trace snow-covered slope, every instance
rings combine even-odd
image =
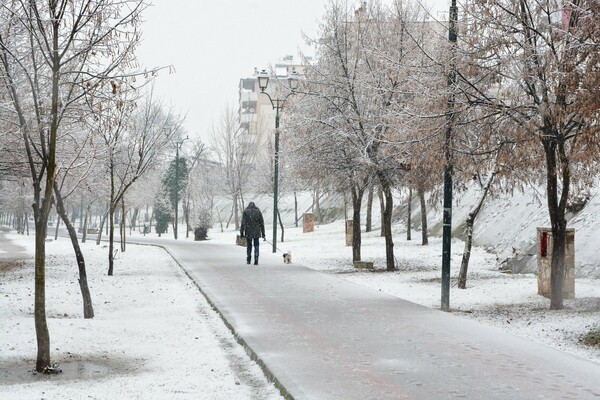
[[[514,273],[527,272],[536,272],[536,228],[550,226],[544,188],[530,188],[524,192],[516,191],[511,194],[503,194],[488,197],[475,223],[475,245],[485,248],[498,257],[498,266]],[[568,214],[568,228],[575,228],[575,269],[578,277],[600,278],[600,185],[591,189],[589,200],[581,212]],[[479,191],[474,185],[464,191],[454,193],[452,216],[453,233],[455,237],[461,238],[466,217],[474,203],[478,200]],[[344,219],[344,200],[342,194],[325,194],[321,199],[321,211],[326,216],[325,223]],[[427,214],[429,231],[431,236],[442,236],[442,207],[440,202],[427,201]],[[285,226],[292,227],[295,223],[295,203],[293,194],[284,194],[279,202],[279,210]],[[273,224],[273,197],[265,194],[245,196],[246,203],[253,200],[262,211],[267,225]],[[403,191],[394,195],[395,213],[395,224],[405,228],[407,207],[407,192]],[[302,213],[313,211],[314,192],[297,192],[299,224],[302,224]],[[418,198],[413,195],[412,214],[412,223],[414,231],[419,231],[421,224],[421,212]],[[379,201],[376,195],[373,201],[373,229],[379,229]],[[225,220],[231,212],[231,202],[223,198],[221,216]],[[363,200],[363,227],[365,222],[367,194]],[[352,203],[348,201],[348,212],[351,218]]]
[[[536,227],[549,227],[549,220],[546,199],[542,189],[537,192],[533,189],[525,193],[516,192],[511,195],[507,194],[493,198],[488,198],[475,223],[475,245],[484,247],[496,255],[502,266],[515,272],[533,272],[536,268]],[[600,187],[594,187],[591,192],[591,197],[581,212],[568,214],[568,228],[575,228],[575,265],[578,276],[600,278]],[[453,227],[454,235],[460,236],[465,219],[472,205],[477,199],[479,192],[473,189],[463,193],[456,194],[453,210]],[[428,212],[433,235],[441,235],[441,206]]]
[[[514,193],[488,197],[475,223],[475,245],[486,248],[490,252],[496,254],[499,268],[510,270],[514,273],[527,272],[536,272],[536,228],[550,226],[544,188],[531,188],[524,192],[516,191]],[[568,228],[575,228],[575,266],[578,277],[600,278],[600,185],[590,190],[591,197],[581,212],[568,214]],[[467,190],[454,193],[453,210],[453,236],[462,238],[465,219],[473,204],[478,200],[479,190],[473,186]],[[344,218],[344,200],[340,194],[324,195],[321,201],[321,208],[328,222]],[[441,236],[442,218],[442,211],[441,202],[428,202],[428,224],[430,235]],[[285,226],[293,226],[295,221],[294,196],[290,194],[282,197],[279,203],[279,207]],[[264,213],[266,225],[272,224],[272,196],[264,195],[246,196],[246,201],[254,201]],[[404,227],[406,223],[407,192],[395,193],[395,224]],[[304,212],[310,212],[313,201],[313,192],[297,192],[299,224]],[[415,195],[412,204],[412,224],[415,231],[420,230],[421,220],[419,202]],[[379,203],[376,196],[373,203],[373,220],[374,230],[379,228]],[[364,227],[366,211],[364,209],[362,222]],[[366,209],[366,194],[362,204]],[[351,202],[348,207],[351,216]]]

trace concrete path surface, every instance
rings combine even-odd
[[[329,399],[506,399],[600,399],[600,365],[503,332],[451,314],[417,305],[296,264],[287,265],[277,256],[270,253],[270,246],[262,245],[261,266],[245,265],[245,249],[234,245],[229,246],[200,242],[160,240],[165,247],[196,282],[239,339],[288,398],[324,400]]]
[[[0,259],[6,260],[8,259],[12,259],[33,258],[33,256],[27,253],[26,249],[23,248],[15,244],[11,241],[7,239],[5,233],[8,232],[15,232],[10,229],[4,226],[0,226]]]

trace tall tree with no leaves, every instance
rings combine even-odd
[[[112,277],[114,269],[114,213],[129,188],[158,161],[160,156],[180,129],[182,120],[171,111],[165,111],[161,102],[155,99],[151,90],[143,99],[138,99],[137,95],[122,91],[118,87],[113,90],[116,95],[106,95],[90,105],[96,108],[95,117],[95,126],[98,132],[103,138],[106,151],[106,165],[110,186],[109,209],[106,215],[109,222],[109,249],[108,258],[109,264],[108,275]]]
[[[34,199],[33,207],[36,230],[35,259],[35,300],[34,313],[38,351],[36,365],[37,372],[53,368],[50,361],[50,344],[45,307],[45,240],[58,163],[57,145],[63,128],[79,118],[78,111],[82,98],[90,88],[100,85],[116,73],[118,68],[126,66],[134,60],[133,50],[139,39],[137,28],[140,22],[139,15],[146,5],[141,1],[89,0],[60,0],[44,2],[8,0],[0,4],[0,68],[13,105],[16,120],[22,135],[33,183]]]
[[[211,145],[215,156],[223,169],[224,179],[222,183],[222,189],[231,197],[232,203],[232,214],[234,219],[236,231],[239,227],[239,210],[245,189],[250,183],[248,179],[252,170],[252,166],[256,157],[256,149],[252,149],[249,145],[249,138],[244,136],[245,132],[240,127],[238,119],[234,109],[231,105],[226,105],[223,110],[218,122],[212,129]]]
[[[345,186],[352,194],[353,210],[353,260],[360,260],[361,230],[361,205],[364,192],[372,181],[377,181],[382,189],[384,201],[383,225],[386,244],[386,266],[389,271],[395,269],[392,232],[393,188],[404,172],[410,156],[410,130],[403,110],[410,99],[408,95],[416,54],[420,54],[421,36],[416,35],[423,27],[411,21],[420,18],[418,8],[409,3],[396,2],[391,9],[377,1],[354,8],[355,2],[331,1],[322,24],[322,37],[318,45],[318,63],[307,68],[307,97],[296,102],[298,131],[307,133],[293,151],[311,158],[314,164],[345,179]]]

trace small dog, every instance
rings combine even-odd
[[[293,263],[292,262],[292,255],[291,251],[287,251],[287,252],[283,254],[283,259],[284,263],[289,264]]]

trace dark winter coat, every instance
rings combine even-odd
[[[240,235],[250,239],[265,237],[265,233],[264,220],[261,211],[257,208],[253,202],[250,202],[248,206],[243,213],[241,227],[240,231]]]

